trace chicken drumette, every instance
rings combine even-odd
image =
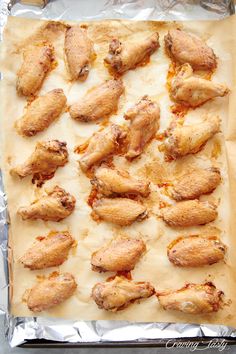
[[[171,83],[170,94],[172,99],[178,103],[185,105],[185,106],[196,107],[215,97],[222,97],[228,94],[229,90],[227,86],[223,84],[215,83],[209,80],[193,76],[193,71],[190,65],[186,63],[187,64],[182,65],[179,71],[176,76]]]
[[[104,246],[100,249],[92,254],[91,261],[92,268],[94,271],[103,272],[110,271],[114,272],[123,271],[130,271],[134,269],[135,265],[139,260],[143,253],[145,252],[146,248],[145,244],[143,240],[139,238],[133,238],[122,236],[118,236],[110,241],[108,244]]]
[[[160,112],[159,105],[156,103],[151,101],[148,96],[144,96],[136,105],[128,110],[124,117],[127,120],[131,120],[130,127],[130,142],[128,150],[126,157],[129,161],[141,155],[145,147],[155,136],[159,127]]]
[[[18,210],[18,214],[22,217],[23,220],[32,219],[30,220],[40,219],[46,221],[59,221],[69,216],[74,210],[76,201],[74,197],[69,193],[68,193],[63,189],[57,186],[54,187],[54,188],[38,199],[33,202],[28,206],[24,207],[20,207]]]
[[[33,180],[37,180],[41,181],[52,178],[54,174],[58,167],[64,166],[68,161],[68,153],[66,145],[68,145],[64,142],[61,142],[57,140],[49,140],[51,141],[38,142],[36,145],[35,150],[32,154],[26,161],[26,162],[17,166],[9,171],[13,175],[18,175],[21,179],[29,175],[33,175]]]
[[[126,278],[122,276],[116,276],[113,280],[102,283],[98,283],[93,287],[92,292],[92,297],[100,309],[102,309],[115,312],[123,309],[130,305],[134,301],[150,297],[156,292],[152,285],[148,282],[137,282],[131,281]]]

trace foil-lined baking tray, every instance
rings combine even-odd
[[[7,247],[8,234],[7,219],[7,202],[1,176],[0,177],[0,314],[5,316],[5,333],[11,347],[20,346],[59,346],[127,346],[163,346],[172,347],[174,342],[180,340],[188,343],[190,349],[196,347],[196,343],[206,343],[222,351],[227,343],[236,343],[236,329],[221,325],[203,325],[160,323],[136,323],[121,321],[77,321],[35,317],[14,317],[9,314],[9,292],[8,264],[7,259],[10,251]],[[214,20],[223,18],[234,13],[234,2],[230,0],[145,0],[94,0],[79,1],[69,0],[37,1],[37,6],[31,5],[34,1],[15,1],[0,0],[0,24],[2,33],[8,15],[35,18],[39,19],[78,20],[124,19],[141,20]]]

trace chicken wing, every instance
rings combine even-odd
[[[216,312],[222,307],[222,302],[223,292],[217,289],[212,283],[209,282],[204,284],[195,284],[191,283],[186,285],[180,289],[176,290],[158,291],[156,294],[160,304],[165,310],[171,310],[180,311],[189,314],[202,314],[207,313]]]
[[[145,146],[154,138],[156,133],[159,128],[160,111],[159,106],[157,103],[151,101],[148,96],[144,96],[136,105],[128,110],[124,117],[127,120],[131,120],[130,127],[130,142],[128,150],[126,157],[129,161],[139,156],[143,151]]]
[[[9,171],[13,175],[18,175],[21,179],[29,175],[33,175],[33,180],[43,180],[53,178],[54,174],[58,167],[64,166],[68,161],[68,153],[65,142],[61,142],[57,140],[49,140],[51,141],[38,142],[36,145],[35,150],[32,154],[26,161],[26,162],[17,166]]]
[[[214,70],[217,65],[216,57],[213,51],[203,40],[196,36],[179,29],[171,29],[165,37],[165,47],[168,54],[174,61],[180,64],[188,63],[192,66],[194,70]]]
[[[207,101],[216,97],[224,97],[229,93],[229,89],[226,85],[212,82],[212,81],[201,78],[195,77],[193,75],[193,71],[190,65],[186,63],[187,64],[182,65],[178,73],[171,83],[170,92],[171,98],[178,103],[191,107],[195,107],[199,106]]]
[[[68,69],[69,69],[72,80],[77,80],[84,81],[87,79],[89,72],[91,63],[95,55],[93,48],[93,42],[88,38],[86,29],[81,28],[78,24],[67,29],[65,35],[65,52],[67,60]]]
[[[204,169],[200,168],[195,169],[191,172],[188,172],[181,176],[175,181],[172,193],[173,198],[178,201],[190,199],[195,199],[201,196],[201,195],[210,193],[221,183],[221,178],[220,169],[213,167]]]
[[[112,124],[109,128],[101,132],[98,132],[93,135],[90,140],[86,152],[82,156],[79,162],[81,168],[83,172],[88,171],[94,164],[99,164],[109,156],[116,152],[119,145],[122,140],[126,135],[126,131],[122,130],[120,126]]]
[[[134,200],[126,198],[103,198],[95,201],[92,206],[94,213],[101,219],[118,225],[125,226],[132,224],[135,221],[141,221],[147,217],[147,210],[145,206],[138,202]]]
[[[30,310],[34,312],[40,312],[49,309],[62,303],[73,295],[77,287],[76,282],[72,274],[68,273],[63,273],[61,274],[53,275],[46,279],[40,282],[30,289],[27,301],[27,305]]]
[[[152,285],[148,282],[137,282],[131,281],[126,278],[122,276],[116,276],[113,280],[102,283],[98,283],[93,287],[92,292],[92,297],[100,309],[102,309],[114,312],[121,310],[127,307],[133,302],[145,298],[149,298],[156,292]]]
[[[45,237],[39,237],[35,243],[30,247],[20,259],[20,262],[27,268],[34,270],[44,269],[45,268],[58,266],[65,262],[68,256],[69,251],[72,246],[74,241],[69,232],[61,232],[51,232]]]
[[[66,103],[66,98],[62,89],[54,89],[46,94],[37,98],[31,103],[23,117],[16,121],[16,128],[19,134],[28,137],[33,136],[49,127],[49,126],[55,119],[59,117],[65,107]]]
[[[48,71],[52,68],[52,63],[54,59],[53,54],[54,49],[51,44],[41,43],[37,44],[28,46],[23,53],[23,62],[21,67],[17,75],[18,76],[16,86],[17,91],[19,95],[28,96],[33,95],[40,89]]]
[[[173,206],[167,207],[162,210],[162,216],[165,222],[170,226],[177,227],[181,227],[194,226],[206,224],[210,222],[215,220],[218,214],[215,205],[207,201],[202,202],[198,200],[189,200],[180,202]]]
[[[136,178],[131,176],[127,171],[119,169],[114,169],[104,166],[100,166],[95,172],[95,178],[91,182],[98,190],[98,192],[102,194],[107,196],[115,194],[121,195],[128,194],[136,194],[145,197],[150,193],[149,184],[151,184],[147,182]]]
[[[59,221],[69,216],[73,211],[75,207],[76,199],[69,193],[68,193],[63,189],[57,186],[56,186],[40,198],[31,203],[30,205],[25,207],[21,207],[18,209],[18,213],[22,218],[24,220],[30,219],[34,220],[39,219],[46,221]]]
[[[104,60],[112,69],[115,73],[122,74],[131,69],[135,69],[136,67],[141,65],[149,60],[150,56],[159,48],[159,36],[158,32],[156,32],[144,39],[130,42],[122,43],[116,38],[112,40],[109,47],[109,51],[107,56]]]
[[[182,127],[178,126],[172,129],[168,133],[169,137],[164,144],[164,148],[166,159],[175,160],[188,154],[194,154],[200,151],[209,139],[213,137],[217,133],[220,131],[220,118],[217,116],[206,116],[201,123],[191,125],[187,125]]]
[[[182,267],[197,267],[214,264],[224,259],[225,254],[226,250],[226,246],[215,236],[209,236],[193,235],[186,237],[179,237],[169,244],[167,254],[169,259],[174,265]]]
[[[139,260],[142,255],[146,250],[146,246],[143,240],[139,238],[133,238],[122,236],[120,236],[113,239],[107,244],[97,251],[92,254],[91,260],[92,270],[100,272],[104,272],[109,271],[113,272],[124,271],[130,271],[134,269],[135,265]]]
[[[79,121],[88,122],[97,120],[101,118],[107,117],[117,110],[118,106],[118,102],[120,97],[124,91],[124,87],[121,80],[108,80],[97,86],[89,90],[84,97],[83,97],[77,102],[73,104],[70,108],[70,113],[71,117]]]

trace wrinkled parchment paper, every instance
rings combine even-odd
[[[234,239],[235,221],[233,215],[235,197],[236,125],[234,121],[234,94],[235,75],[233,66],[235,41],[233,34],[235,29],[235,17],[218,22],[200,22],[170,23],[154,22],[105,21],[89,23],[88,35],[94,40],[97,58],[85,83],[70,83],[65,69],[63,47],[64,29],[61,24],[51,25],[42,21],[9,17],[5,31],[2,58],[3,83],[1,87],[2,99],[3,154],[2,163],[4,183],[8,198],[8,208],[10,216],[10,243],[12,251],[11,274],[11,313],[15,316],[33,316],[22,299],[25,290],[35,284],[37,275],[46,275],[55,270],[68,271],[74,275],[78,283],[78,289],[74,296],[61,305],[41,314],[39,316],[70,318],[81,320],[120,320],[156,322],[212,323],[235,326],[235,260],[233,255],[236,248]],[[171,163],[163,163],[163,154],[158,151],[160,142],[156,140],[151,143],[141,158],[129,164],[123,157],[115,157],[114,161],[117,166],[130,170],[132,174],[150,179],[152,194],[145,202],[150,211],[150,217],[145,221],[123,228],[103,222],[98,224],[91,219],[87,199],[91,188],[89,180],[80,170],[77,161],[80,155],[72,153],[75,145],[82,143],[101,127],[102,122],[97,124],[89,124],[74,122],[66,112],[45,131],[32,138],[25,138],[18,136],[14,128],[14,121],[22,115],[26,100],[17,96],[15,88],[16,73],[21,64],[21,51],[27,43],[43,39],[53,40],[58,65],[46,79],[40,92],[41,95],[54,88],[63,88],[70,106],[90,88],[108,78],[109,74],[102,61],[107,52],[109,39],[117,35],[122,41],[143,36],[156,30],[160,33],[161,48],[152,56],[149,64],[124,75],[123,79],[126,90],[120,101],[117,113],[109,120],[123,125],[128,124],[123,118],[123,113],[146,93],[161,104],[161,132],[167,127],[171,120],[170,101],[166,85],[166,79],[168,68],[170,62],[163,50],[163,37],[167,30],[176,26],[181,27],[201,36],[212,47],[219,58],[218,68],[212,79],[218,82],[225,82],[233,90],[228,103],[228,97],[216,99],[187,114],[185,122],[189,124],[199,121],[205,113],[219,114],[222,120],[222,133],[216,135],[206,146],[202,152]],[[132,273],[133,279],[139,281],[150,281],[158,290],[168,288],[179,288],[187,282],[196,282],[213,281],[216,286],[225,292],[226,306],[217,313],[201,316],[192,316],[174,312],[168,312],[161,309],[155,296],[135,304],[126,309],[115,314],[99,310],[90,297],[91,289],[95,283],[105,279],[113,273],[100,274],[92,271],[90,265],[91,254],[114,236],[120,234],[143,237],[147,245],[147,252],[137,265]],[[20,180],[9,175],[9,169],[27,158],[33,150],[37,140],[54,139],[67,141],[71,161],[66,166],[57,170],[55,177],[44,184],[45,188],[58,184],[74,195],[77,199],[76,210],[70,217],[58,223],[37,221],[22,221],[16,213],[19,206],[26,205],[41,193],[32,185],[30,177]],[[209,166],[212,164],[220,168],[224,180],[214,193],[201,199],[213,200],[219,203],[218,211],[219,215],[215,222],[202,227],[183,229],[172,229],[166,226],[160,218],[159,202],[165,200],[171,203],[163,188],[158,188],[157,184],[175,177],[185,170],[197,166]],[[197,269],[180,269],[170,264],[166,255],[166,247],[176,236],[202,232],[220,236],[223,242],[228,245],[227,262]],[[42,271],[29,271],[16,261],[39,235],[45,235],[52,230],[69,230],[78,243],[77,248],[71,252],[68,259],[62,266]]]

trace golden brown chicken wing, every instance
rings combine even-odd
[[[80,121],[87,122],[98,120],[98,119],[107,117],[116,111],[118,106],[118,102],[120,97],[124,91],[124,87],[121,80],[108,80],[97,86],[89,90],[84,97],[83,97],[77,102],[73,104],[70,108],[70,113],[71,117],[75,119]]]
[[[17,75],[18,76],[16,86],[17,91],[19,95],[29,96],[35,94],[40,89],[48,71],[52,68],[52,63],[54,59],[53,54],[54,49],[51,44],[41,43],[36,44],[27,46],[23,53],[23,62],[21,67]]]
[[[139,238],[132,238],[123,236],[119,236],[113,239],[100,249],[92,254],[91,260],[92,270],[100,272],[113,271],[111,272],[126,271],[130,271],[134,269],[135,265],[139,260],[142,255],[146,250],[146,246],[143,240]]]
[[[130,143],[126,157],[129,161],[140,155],[143,151],[145,147],[155,136],[159,127],[160,112],[159,105],[156,103],[151,101],[148,96],[144,96],[136,105],[128,110],[124,117],[126,119],[131,121],[130,126]]]
[[[78,24],[67,29],[65,35],[65,51],[67,62],[68,67],[72,80],[77,80],[84,81],[87,79],[89,72],[91,63],[95,55],[92,41],[88,38],[87,34],[87,30],[85,28],[81,28]]]
[[[195,284],[191,283],[186,285],[180,289],[176,290],[157,291],[156,294],[160,304],[165,310],[171,310],[180,311],[189,314],[201,314],[215,312],[219,310],[222,305],[223,292],[217,289],[212,283],[209,282],[204,284]]]
[[[164,148],[166,159],[175,160],[179,158],[188,154],[194,154],[200,151],[209,139],[213,137],[217,133],[220,131],[220,118],[217,116],[206,116],[201,123],[190,125],[182,126],[178,126],[172,129],[168,133],[169,137],[164,144]]]
[[[40,198],[31,203],[30,205],[25,207],[21,207],[18,209],[18,213],[22,218],[24,220],[30,219],[33,220],[40,219],[46,221],[59,221],[69,216],[73,211],[75,207],[76,199],[69,193],[68,193],[63,189],[57,186],[56,186]]]
[[[30,247],[20,259],[20,262],[27,268],[34,270],[44,269],[45,268],[58,266],[65,262],[68,256],[69,251],[72,246],[74,241],[69,232],[61,232],[57,231],[55,232],[51,232],[45,237],[41,237],[37,238],[36,242]]]
[[[16,128],[19,134],[28,137],[33,136],[49,127],[49,126],[55,119],[59,117],[65,107],[66,103],[66,98],[62,89],[54,89],[46,94],[37,98],[31,103],[23,117],[16,121]]]
[[[18,175],[21,179],[29,175],[33,175],[33,180],[39,180],[39,181],[52,178],[54,174],[58,167],[64,166],[68,161],[68,153],[65,142],[61,142],[57,140],[49,140],[51,141],[38,142],[36,145],[35,150],[32,154],[26,161],[26,162],[11,169],[10,173],[13,175]]]
[[[226,250],[226,246],[215,236],[209,236],[193,235],[186,237],[179,237],[169,244],[167,254],[169,259],[174,265],[182,267],[197,267],[214,264],[224,259],[225,254]]]
[[[169,226],[176,227],[183,227],[192,226],[203,225],[215,220],[218,214],[215,205],[207,201],[202,202],[198,200],[188,200],[180,202],[173,206],[167,207],[162,210],[162,216],[164,220]]]
[[[174,61],[180,64],[188,63],[192,66],[194,70],[214,70],[217,65],[216,57],[213,51],[203,40],[196,36],[179,29],[171,29],[165,37],[165,47],[168,54]]]
[[[27,301],[27,305],[30,310],[34,312],[40,312],[49,309],[62,303],[73,295],[77,287],[76,282],[72,274],[68,273],[64,273],[60,274],[54,274],[50,276],[46,279],[40,282],[30,289]]]
[[[94,164],[99,164],[103,161],[109,156],[115,153],[120,144],[126,135],[126,132],[118,125],[113,124],[103,131],[95,133],[91,138],[85,153],[82,156],[79,162],[81,168],[84,173],[91,168]]]
[[[186,63],[187,64],[182,65],[178,73],[171,82],[170,93],[171,98],[178,103],[191,107],[195,107],[199,106],[207,101],[216,97],[221,97],[225,96],[229,93],[229,89],[226,85],[212,82],[212,81],[197,77],[193,77],[193,71],[190,65]]]
[[[115,169],[103,166],[100,166],[95,172],[95,178],[91,182],[97,189],[99,193],[107,196],[115,194],[121,195],[128,194],[136,194],[145,197],[150,193],[149,184],[148,182],[136,178],[131,176],[127,171],[119,169]]]
[[[118,225],[125,226],[132,224],[135,221],[141,221],[148,216],[146,207],[141,204],[141,203],[131,199],[125,198],[103,198],[95,201],[92,206],[94,213],[101,219]]]
[[[122,276],[116,276],[113,280],[102,283],[98,283],[93,287],[92,292],[92,297],[100,309],[102,309],[114,312],[122,310],[128,306],[133,302],[145,298],[149,298],[156,292],[152,285],[148,282],[137,282],[131,281],[126,278]]]
[[[219,185],[221,181],[221,177],[220,170],[214,167],[206,168],[207,169],[198,168],[190,172],[188,172],[181,176],[175,181],[172,193],[173,198],[178,201],[190,199],[195,199],[201,196],[201,195],[210,193]]]
[[[137,66],[141,65],[149,60],[150,56],[159,48],[159,35],[157,31],[148,37],[141,40],[139,39],[136,41],[133,40],[125,43],[121,43],[118,39],[113,39],[110,44],[109,48],[109,52],[107,56],[104,60],[112,69],[115,73],[122,74],[131,69],[135,69]]]

